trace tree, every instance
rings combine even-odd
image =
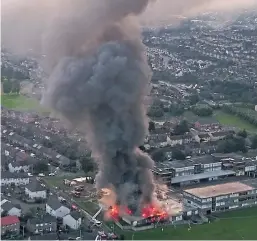
[[[34,173],[43,173],[48,171],[48,166],[46,162],[40,161],[35,164],[33,169]]]
[[[157,162],[161,162],[164,161],[165,157],[165,152],[164,154],[163,150],[159,149],[155,151],[151,154],[153,160]]]
[[[253,149],[257,149],[257,135],[254,135],[251,140],[251,148]]]
[[[11,92],[12,88],[12,83],[7,79],[6,78],[3,82],[3,91],[5,94],[9,94]]]
[[[93,160],[91,156],[87,156],[83,157],[80,157],[81,167],[82,169],[85,173],[92,172],[95,170],[95,165]]]
[[[234,152],[241,151],[244,153],[246,153],[248,150],[246,146],[246,143],[244,138],[240,137],[236,137],[230,136],[232,137],[228,137],[224,140],[220,142],[217,149],[219,152],[228,153]]]
[[[198,94],[194,94],[189,97],[189,101],[191,105],[195,105],[199,100],[199,98]]]
[[[174,131],[173,131],[175,135],[182,135],[189,131],[189,126],[187,121],[186,120],[182,120],[179,124],[175,126]]]
[[[247,133],[245,129],[242,131],[240,131],[236,134],[239,136],[245,138],[247,137]]]
[[[155,124],[152,120],[151,122],[150,120],[148,129],[150,132],[155,130]]]
[[[213,112],[212,108],[211,108],[208,106],[200,107],[198,106],[192,109],[192,110],[196,115],[201,116],[209,116],[213,114]]]
[[[172,159],[181,160],[185,160],[186,156],[185,156],[184,152],[183,152],[180,150],[176,148],[175,147],[172,151]]]
[[[13,80],[12,85],[12,93],[16,93],[19,94],[20,92],[21,84],[20,86],[20,81],[17,80]]]

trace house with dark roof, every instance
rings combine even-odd
[[[66,215],[70,213],[70,209],[62,204],[56,197],[51,196],[47,201],[46,206],[46,213],[50,214],[51,216],[63,218]]]
[[[46,199],[47,191],[46,193],[46,188],[41,185],[43,184],[41,184],[37,181],[32,181],[34,182],[30,182],[25,188],[25,194],[27,194],[28,195],[30,199],[34,199],[39,198]]]
[[[5,211],[8,215],[13,216],[15,216],[20,217],[21,215],[22,209],[21,211],[21,206],[19,205],[15,205],[10,202],[11,201],[7,201],[2,204],[1,205],[1,214],[5,213]]]
[[[203,142],[207,142],[211,140],[211,135],[210,137],[209,133],[201,133],[203,134],[199,134],[195,136],[195,140],[200,143]]]
[[[57,228],[57,222],[56,218],[48,214],[43,215],[38,217],[35,217],[28,219],[26,226],[27,230],[31,233],[36,234],[41,234],[45,233],[56,232]]]
[[[35,159],[34,159],[27,154],[22,152],[20,152],[19,155],[16,155],[15,160],[9,163],[8,166],[10,172],[15,173],[13,172],[18,172],[22,171],[25,172],[29,172],[30,168],[32,167],[35,162]],[[21,154],[22,153],[24,154]]]
[[[80,228],[82,219],[81,220],[81,216],[79,212],[73,211],[75,212],[72,212],[68,214],[63,217],[63,224],[68,226],[72,229],[76,230]]]
[[[217,132],[212,132],[211,135],[211,140],[215,141],[223,139],[227,136],[235,133],[233,132],[235,131],[221,131]]]
[[[13,173],[6,171],[5,172],[1,172],[1,186],[10,185],[13,183],[17,186],[22,185],[26,185],[28,184],[30,180],[27,174],[25,173]]]
[[[18,217],[16,216],[5,216],[7,217],[2,217],[0,221],[1,225],[1,235],[7,234],[5,233],[7,232],[15,233],[19,234],[20,232],[20,221]]]

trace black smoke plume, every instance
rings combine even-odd
[[[63,12],[51,21],[44,39],[44,48],[46,55],[46,69],[50,76],[47,82],[42,102],[60,114],[76,127],[84,129],[90,146],[99,166],[99,172],[96,179],[96,184],[98,189],[112,186],[116,195],[118,204],[127,206],[135,212],[139,211],[141,205],[152,202],[154,187],[152,172],[153,161],[137,147],[143,144],[148,125],[144,103],[144,99],[149,90],[151,74],[145,55],[145,50],[141,40],[140,31],[135,21],[135,16],[141,13],[148,4],[148,0],[110,0],[98,1],[73,0],[67,2],[67,13]],[[85,2],[92,4],[86,6]]]

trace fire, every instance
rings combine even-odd
[[[168,218],[168,213],[160,208],[161,207],[156,206],[152,204],[145,206],[142,210],[142,217],[145,218],[151,218],[158,219],[158,221],[162,220],[166,220],[164,219]]]
[[[118,221],[116,220],[120,219],[118,218],[125,214],[128,215],[132,215],[132,211],[129,208],[115,205],[114,205],[112,206],[111,206],[107,212],[107,215],[110,219]]]

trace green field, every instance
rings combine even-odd
[[[1,105],[7,108],[11,109],[24,111],[29,110],[41,112],[47,112],[40,104],[38,100],[34,99],[21,95],[15,95],[12,94],[8,95],[1,95]]]
[[[255,240],[257,239],[257,208],[250,208],[237,211],[221,214],[220,219],[213,222],[201,225],[192,225],[189,231],[188,226],[164,227],[163,230],[159,228],[138,232],[124,232],[127,241],[132,239],[136,240],[158,240],[156,239],[163,240],[176,240],[219,240],[223,239],[228,240],[238,240],[242,239]]]
[[[248,131],[251,131],[256,132],[257,130],[257,128],[253,125],[244,120],[243,121],[240,117],[230,114],[226,113],[222,111],[217,111],[216,113],[215,111],[214,117],[223,125],[232,126],[240,129],[244,129]]]

